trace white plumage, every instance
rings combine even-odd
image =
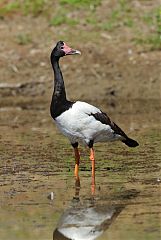
[[[69,139],[71,143],[80,142],[84,143],[82,144],[87,144],[92,140],[93,140],[95,144],[96,142],[111,141],[119,140],[123,139],[123,137],[119,135],[114,133],[114,132],[110,126],[106,124],[104,124],[94,118],[91,114],[101,113],[101,110],[85,102],[78,101],[73,104],[71,108],[64,112],[59,116],[55,119],[56,124],[60,131]]]

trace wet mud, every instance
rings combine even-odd
[[[96,144],[95,148],[96,152],[96,184],[95,195],[91,195],[91,164],[89,158],[89,149],[80,146],[81,155],[80,174],[80,188],[75,188],[75,180],[73,175],[74,165],[74,156],[73,151],[67,140],[58,132],[49,115],[47,109],[40,109],[33,107],[29,109],[18,106],[16,107],[1,107],[0,122],[0,200],[1,205],[0,210],[0,238],[4,240],[31,239],[98,239],[102,240],[109,239],[123,240],[136,239],[152,239],[157,240],[161,238],[161,169],[161,150],[160,141],[161,137],[160,124],[160,112],[154,111],[150,107],[148,112],[145,110],[134,114],[132,112],[126,113],[120,113],[111,108],[110,113],[112,117],[130,136],[135,138],[141,145],[135,149],[131,149],[120,143]],[[108,112],[105,105],[104,110]]]

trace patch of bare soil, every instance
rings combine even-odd
[[[30,105],[34,104],[42,106],[49,105],[53,87],[53,74],[49,59],[51,50],[57,41],[62,37],[67,41],[69,45],[82,51],[82,56],[67,57],[61,60],[61,66],[64,76],[68,97],[72,99],[78,99],[87,100],[93,103],[102,101],[110,105],[117,105],[122,100],[126,101],[133,100],[147,100],[152,101],[159,100],[161,96],[161,80],[160,75],[161,61],[161,51],[147,51],[142,47],[135,44],[130,40],[134,37],[132,31],[125,27],[120,28],[116,31],[110,32],[103,30],[97,30],[88,25],[78,26],[51,26],[45,17],[41,16],[36,17],[15,15],[12,15],[0,20],[0,28],[1,32],[0,39],[0,62],[1,66],[0,71],[0,95],[1,99],[0,106],[23,105]],[[98,9],[99,19],[101,22],[101,13],[107,7],[113,9],[113,5],[109,6],[105,0]],[[140,3],[140,5],[134,4],[135,9],[140,7],[145,12],[153,6]]]

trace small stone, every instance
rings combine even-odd
[[[51,192],[48,196],[47,198],[51,200],[54,200],[54,196],[55,198],[54,193],[55,192]]]
[[[44,62],[40,62],[40,66],[42,67],[46,66],[46,63]]]
[[[128,49],[128,54],[131,55],[132,55],[133,52],[132,49]]]

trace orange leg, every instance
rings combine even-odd
[[[94,151],[93,147],[91,148],[90,149],[90,159],[92,162],[92,185],[91,183],[92,194],[96,193],[95,192],[95,162]]]
[[[78,148],[79,147],[75,147],[74,149],[75,157],[75,169],[74,173],[77,180],[79,180],[79,176],[78,173],[79,169],[80,155]]]

